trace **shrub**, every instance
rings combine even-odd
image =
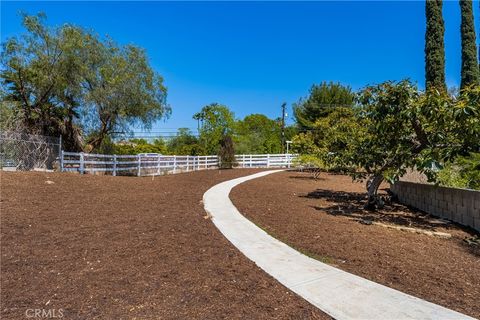
[[[236,164],[235,155],[235,151],[233,141],[230,135],[229,136],[228,134],[223,136],[220,142],[220,147],[218,155],[219,156],[220,164],[219,163],[220,168],[225,169],[231,169]]]
[[[439,171],[437,178],[440,185],[449,187],[464,188],[480,190],[480,153],[471,153],[469,156],[456,158],[458,159],[445,165],[443,169]]]

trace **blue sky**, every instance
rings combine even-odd
[[[357,89],[369,84],[406,78],[417,81],[421,88],[424,84],[424,35],[425,29],[424,2],[171,2],[1,2],[1,37],[2,41],[23,31],[18,13],[22,11],[32,14],[42,11],[47,13],[49,25],[72,23],[95,31],[102,36],[108,35],[121,44],[135,44],[146,49],[151,63],[155,70],[164,76],[168,91],[168,101],[174,110],[171,119],[154,125],[153,132],[165,132],[180,127],[197,128],[192,115],[205,105],[215,101],[227,105],[241,118],[250,113],[263,113],[272,118],[280,116],[280,106],[285,100],[290,106],[301,97],[306,96],[311,85],[326,80],[338,81]],[[447,84],[458,86],[460,75],[460,15],[458,1],[444,2],[446,57]],[[480,28],[479,1],[474,2],[477,36]]]

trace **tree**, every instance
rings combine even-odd
[[[127,141],[122,141],[118,143],[114,144],[113,151],[112,153],[124,155],[134,155],[142,153],[150,153],[167,154],[167,148],[164,141],[160,139],[156,139],[151,143],[144,139],[133,138]]]
[[[55,136],[62,135],[65,147],[72,151],[81,150],[83,146],[81,127],[77,121],[79,116],[78,109],[81,90],[78,73],[79,63],[74,49],[83,45],[81,31],[77,28],[68,25],[55,29],[49,29],[43,24],[46,18],[43,13],[36,16],[23,15],[23,25],[28,32],[22,37],[11,38],[2,44],[3,48],[1,56],[2,70],[0,74],[4,93],[1,104],[8,104],[15,107],[11,111],[16,114],[26,133]]]
[[[93,55],[89,55],[92,60],[86,66],[85,84],[87,88],[87,93],[85,97],[85,103],[92,106],[95,111],[89,114],[94,117],[89,122],[87,143],[94,149],[99,147],[105,137],[116,132],[129,132],[131,127],[135,125],[148,130],[153,122],[169,114],[170,109],[166,102],[166,89],[163,85],[163,78],[152,70],[148,63],[146,55],[144,50],[131,45],[119,47],[111,41],[104,43],[98,43],[98,47],[90,49],[96,50]]]
[[[446,164],[438,174],[438,180],[439,184],[447,187],[464,188],[480,190],[480,153],[472,153],[467,156],[461,156]]]
[[[461,12],[461,35],[462,51],[461,74],[461,90],[472,85],[480,85],[480,72],[477,54],[476,38],[475,31],[473,14],[472,1],[470,0],[459,0]]]
[[[237,121],[235,128],[235,137],[234,137],[236,149],[238,153],[250,154],[255,153],[263,154],[274,153],[281,153],[280,127],[278,123],[262,114],[252,114],[245,117],[243,120]]]
[[[232,138],[229,134],[225,134],[220,141],[220,146],[218,154],[219,159],[220,163],[220,168],[225,169],[232,169],[235,164],[236,164],[234,144]]]
[[[445,72],[444,28],[444,23],[442,15],[442,0],[426,0],[426,23],[425,46],[425,68],[426,86],[427,90],[434,88],[442,91],[446,91]]]
[[[377,195],[379,186],[386,179],[393,183],[405,173],[408,168],[414,168],[426,174],[430,181],[435,182],[441,167],[459,157],[480,152],[480,86],[463,89],[456,97],[434,88],[428,92],[420,92],[416,86],[405,80],[400,82],[387,82],[365,88],[358,93],[355,108],[337,109],[326,117],[317,120],[313,129],[306,133],[299,134],[294,140],[294,147],[304,155],[317,157],[319,165],[327,169],[338,168],[349,173],[355,179],[365,179],[368,196],[367,208],[373,208],[382,203]],[[473,169],[468,169],[470,177]]]
[[[170,154],[181,155],[202,155],[206,153],[203,148],[199,143],[199,139],[194,135],[192,133],[188,128],[179,128],[177,134],[177,135],[168,141],[168,151]]]
[[[62,135],[65,148],[72,151],[99,149],[106,136],[111,136],[116,132],[128,132],[132,124],[147,128],[155,121],[169,114],[170,109],[166,102],[166,91],[161,76],[155,73],[149,65],[144,50],[134,46],[118,46],[113,41],[100,39],[97,35],[75,26],[65,25],[55,28],[45,27],[45,14],[34,16],[23,15],[23,22],[27,33],[21,37],[11,38],[4,43],[1,58],[2,64],[1,79],[5,93],[2,103],[10,102],[16,107],[15,112],[20,115],[28,133],[57,136]],[[89,147],[85,148],[84,141],[85,135]]]
[[[361,173],[355,172],[351,174],[355,177],[367,177],[368,207],[375,207],[378,203],[377,190],[384,179],[394,182],[405,173],[407,168],[414,168],[426,174],[430,181],[436,181],[436,176],[443,163],[450,161],[459,155],[465,155],[471,152],[476,152],[480,147],[480,88],[465,90],[457,97],[452,97],[443,92],[434,89],[430,92],[424,93],[419,92],[416,86],[407,81],[402,81],[398,83],[390,82],[368,87],[361,91],[358,98],[360,111],[358,119],[365,131],[361,140],[354,141],[353,152],[347,153],[347,159],[341,159],[364,169]]]
[[[353,108],[338,107],[326,117],[321,118],[316,121],[311,131],[300,133],[293,138],[292,151],[300,154],[298,161],[306,165],[314,166],[316,170],[316,177],[321,170],[347,172],[347,173],[355,169],[349,161],[352,157],[352,153],[358,151],[353,147],[357,145],[356,142],[363,138],[364,130]]]
[[[301,100],[293,106],[294,114],[297,124],[300,129],[307,129],[312,128],[316,120],[327,115],[338,107],[349,107],[353,105],[354,99],[355,96],[350,87],[344,86],[339,83],[329,82],[331,83],[323,82],[321,84],[312,86],[308,98]]]
[[[201,123],[200,128],[200,142],[207,154],[217,154],[219,150],[220,142],[224,136],[232,134],[235,122],[234,115],[226,106],[217,103],[213,103],[202,108],[202,110],[194,115],[193,118]]]

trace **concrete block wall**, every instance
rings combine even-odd
[[[433,215],[453,221],[472,228],[480,232],[480,191],[442,187],[432,185],[401,181],[398,181],[389,188],[398,198],[401,203],[411,206]]]

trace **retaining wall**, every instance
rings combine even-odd
[[[414,207],[428,213],[471,227],[480,232],[480,191],[442,187],[432,185],[408,182],[402,181],[398,181],[389,188],[398,198],[401,203]]]

